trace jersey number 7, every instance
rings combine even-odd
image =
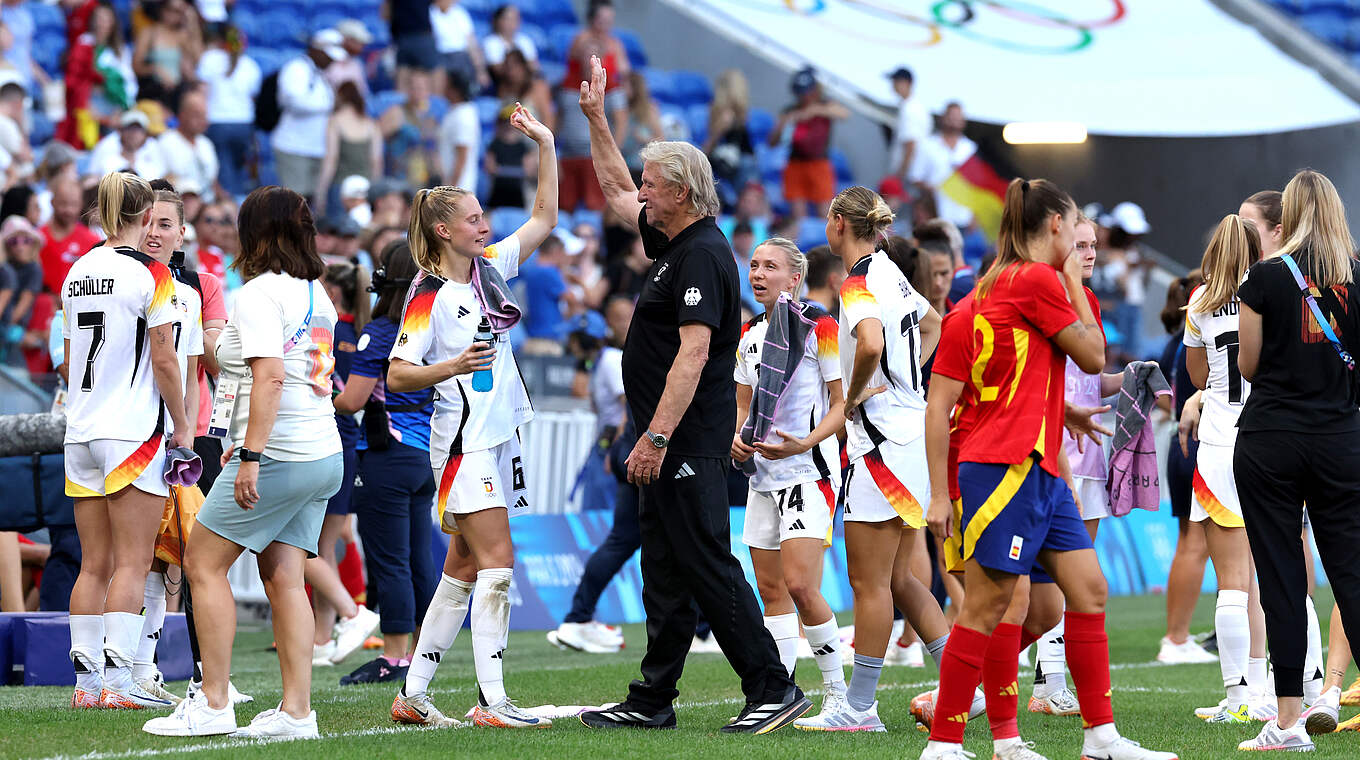
[[[91,391],[93,386],[93,369],[94,363],[105,341],[105,312],[79,312],[77,316],[77,329],[93,331],[87,356],[80,389],[85,392]]]

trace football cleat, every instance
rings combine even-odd
[[[1065,687],[1044,697],[1032,696],[1028,703],[1028,712],[1059,716],[1080,715],[1080,708],[1077,699],[1070,689]]]
[[[173,708],[176,704],[167,699],[163,699],[145,691],[141,686],[135,684],[125,690],[119,690],[111,689],[106,683],[100,694],[100,707],[107,709],[146,709]]]
[[[1360,715],[1356,715],[1349,719],[1338,724],[1337,728],[1334,730],[1337,732],[1343,732],[1360,731]]]
[[[535,729],[551,727],[552,721],[546,718],[539,718],[523,710],[513,703],[508,697],[491,706],[483,705],[479,702],[472,715],[472,722],[478,726],[501,728],[530,728]]]
[[[420,725],[436,727],[459,728],[466,726],[463,722],[445,715],[433,704],[428,694],[403,695],[400,690],[393,702],[390,713],[392,720],[397,723],[411,725]]]
[[[137,684],[147,693],[158,698],[168,701],[172,704],[177,705],[182,701],[182,698],[170,692],[166,689],[163,675],[158,669],[152,676],[144,679]]]
[[[993,760],[1049,760],[1034,750],[1035,742],[1028,742],[1017,741],[995,749]]]
[[[935,708],[935,701],[938,696],[938,688],[921,694],[912,699],[910,706],[910,711],[917,723],[916,727],[918,731],[929,733],[934,718]],[[985,697],[980,688],[975,690],[974,697],[967,718],[968,722],[986,713],[985,712]]]
[[[1248,705],[1243,704],[1232,706],[1225,705],[1220,708],[1218,712],[1208,718],[1204,719],[1206,723],[1223,724],[1243,724],[1251,722]]]
[[[1228,706],[1228,700],[1225,696],[1220,702],[1213,706],[1196,708],[1194,712],[1195,716],[1202,720],[1206,720],[1218,714],[1220,711]]]
[[[1360,677],[1357,677],[1353,683],[1348,688],[1342,692],[1339,704],[1349,706],[1360,705]]]
[[[74,709],[96,709],[101,707],[100,693],[76,687],[72,696],[70,706]]]
[[[886,728],[877,714],[878,702],[874,702],[868,709],[862,711],[854,709],[846,699],[844,691],[836,690],[828,693],[824,701],[821,712],[816,715],[798,719],[794,723],[795,728],[806,731],[847,732],[885,732]]]

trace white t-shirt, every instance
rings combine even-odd
[[[204,351],[201,298],[196,290],[187,284],[175,279],[175,297],[171,304],[175,312],[174,341],[182,381],[188,377],[188,358],[192,356],[202,356]],[[190,415],[190,423],[196,430],[197,416],[197,409],[194,414]],[[167,427],[173,431],[173,422],[167,419]]]
[[[207,109],[209,122],[213,124],[248,124],[253,122],[255,115],[255,100],[260,91],[263,77],[257,62],[247,55],[240,55],[233,70],[228,52],[217,48],[204,51],[197,66],[197,76],[208,85],[208,98]]]
[[[442,11],[432,2],[429,9],[431,28],[435,39],[436,49],[438,53],[452,53],[467,50],[470,37],[474,32],[474,24],[468,12],[459,4],[454,4],[446,11]]]
[[[449,455],[492,448],[513,438],[518,427],[532,420],[534,413],[507,338],[499,335],[492,367],[493,387],[488,393],[473,390],[471,373],[457,375],[437,384],[430,442],[431,464],[441,467]],[[471,284],[458,283],[426,274],[418,280],[404,310],[401,331],[389,357],[418,365],[428,365],[453,359],[471,345],[483,313]],[[508,281],[518,273],[520,246],[517,236],[512,235],[486,248],[484,255]]]
[[[932,122],[930,114],[913,98],[909,98],[899,103],[893,134],[888,167],[890,173],[896,173],[900,166],[904,153],[903,143],[915,140],[916,148],[913,158],[913,167],[919,159],[921,144],[932,131]],[[912,167],[908,166],[909,174]]]
[[[823,312],[817,319],[816,327],[808,334],[802,357],[776,410],[768,442],[778,443],[784,440],[772,431],[777,430],[801,437],[808,435],[825,416],[830,400],[827,383],[842,378],[838,349],[838,326],[835,318]],[[770,492],[826,478],[839,485],[839,455],[834,434],[803,454],[772,461],[758,453],[754,455],[755,473],[751,478],[751,489],[762,492]],[[744,325],[739,343],[734,379],[739,384],[756,389],[764,342],[769,325],[767,314],[760,314]]]
[[[597,418],[597,432],[608,426],[622,427],[625,415],[625,409],[622,364],[622,350],[611,346],[605,346],[597,358],[591,372],[588,385],[591,402]]]
[[[90,153],[88,175],[102,175],[131,168],[140,176],[154,178],[165,177],[166,167],[163,153],[157,138],[148,136],[142,146],[135,152],[131,163],[124,157],[119,132],[115,130],[99,140]]]
[[[1250,391],[1250,383],[1242,377],[1237,366],[1239,313],[1240,301],[1235,297],[1228,303],[1211,313],[1196,312],[1196,305],[1205,294],[1204,286],[1199,286],[1191,296],[1186,313],[1186,325],[1183,342],[1186,347],[1206,348],[1209,373],[1199,431],[1199,441],[1215,445],[1230,446],[1235,444],[1238,418]]]
[[[278,72],[277,89],[280,117],[278,124],[271,134],[271,142],[274,149],[288,154],[321,159],[325,154],[327,124],[334,105],[334,94],[331,86],[309,57],[303,56],[285,63]]]
[[[101,246],[80,257],[71,267],[62,287],[63,337],[70,340],[69,361],[70,392],[67,407],[66,443],[83,443],[99,439],[147,441],[164,421],[162,403],[151,366],[147,330],[176,321],[176,290],[170,269],[135,249]]]
[[[532,39],[522,32],[517,32],[509,45],[499,34],[488,35],[482,42],[482,49],[486,64],[490,66],[499,65],[504,62],[506,55],[511,48],[517,49],[527,61],[532,63],[538,59],[538,52]]]
[[[909,443],[923,434],[926,403],[922,382],[920,321],[930,308],[927,300],[914,290],[901,271],[883,251],[877,251],[855,263],[843,284],[840,297],[841,311],[839,350],[845,392],[849,394],[857,343],[855,329],[861,321],[871,318],[880,320],[884,331],[884,352],[866,387],[887,386],[887,390],[866,400],[847,424],[847,453],[852,459],[871,450],[885,438],[899,444]]]
[[[283,461],[314,461],[342,451],[332,400],[333,344],[337,313],[321,285],[284,274],[266,273],[249,280],[236,292],[233,310],[216,347],[223,378],[239,380],[240,386],[228,437],[238,448],[244,444],[249,415],[252,380],[246,358],[283,358],[285,378],[276,418],[263,453],[273,459]]]
[[[917,150],[909,175],[910,180],[923,183],[936,189],[937,208],[940,217],[952,222],[961,229],[971,225],[974,217],[971,209],[938,190],[954,171],[976,153],[977,147],[975,142],[962,135],[951,148],[939,134],[933,134],[917,144]]]
[[[215,147],[210,139],[200,133],[192,142],[178,130],[167,130],[158,138],[165,163],[166,176],[184,192],[183,188],[196,183],[199,192],[208,203],[214,200],[213,188],[218,178],[219,162]]]
[[[463,102],[451,108],[440,123],[437,142],[441,176],[453,169],[455,147],[467,146],[467,155],[459,176],[450,178],[455,186],[475,193],[481,161],[481,136],[480,121],[476,105],[470,102]]]

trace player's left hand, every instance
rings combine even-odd
[[[768,460],[775,461],[806,452],[811,448],[803,439],[777,429],[773,431],[782,439],[778,443],[758,442],[754,444],[754,449]]]
[[[1064,416],[1064,426],[1075,441],[1077,445],[1079,453],[1084,453],[1085,440],[1088,436],[1093,443],[1098,446],[1102,445],[1101,435],[1109,436],[1113,433],[1098,422],[1098,415],[1108,412],[1111,407],[1107,405],[1096,407],[1082,407],[1070,404],[1065,405]]]
[[[658,479],[666,450],[655,447],[645,436],[639,438],[633,450],[626,460],[628,482],[637,485],[649,485]]]
[[[873,387],[866,387],[858,394],[856,398],[847,398],[845,405],[844,413],[847,419],[853,419],[858,407],[868,399],[887,390],[887,385]]]
[[[258,487],[258,480],[260,464],[256,462],[240,462],[240,464],[234,484],[234,495],[237,503],[242,509],[251,510],[259,500]]]

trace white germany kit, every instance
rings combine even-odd
[[[915,290],[885,252],[877,251],[855,263],[842,286],[839,345],[844,389],[849,394],[857,343],[855,328],[866,319],[879,319],[884,333],[884,351],[866,388],[885,386],[887,390],[867,399],[847,422],[849,464],[845,478],[845,521],[881,522],[897,517],[913,528],[924,527],[924,505],[929,503],[929,480],[924,441],[924,414],[926,406],[921,365],[921,321],[929,311],[929,302]]]
[[[181,378],[186,380],[187,387],[188,358],[194,356],[202,356],[204,351],[201,297],[193,287],[178,280],[174,280],[175,292],[174,310],[176,315],[174,330],[174,343],[179,364]],[[197,409],[188,415],[190,426],[197,429]],[[167,419],[167,425],[173,432],[173,422]],[[197,376],[192,380],[197,385]]]
[[[498,507],[507,508],[509,516],[529,512],[517,428],[533,419],[533,409],[506,335],[497,336],[497,352],[492,364],[493,390],[484,393],[473,390],[471,373],[455,376],[437,384],[431,425],[430,456],[438,487],[437,505],[444,531],[456,532],[453,516]],[[484,313],[472,286],[425,274],[418,277],[404,311],[402,327],[390,356],[417,365],[429,365],[453,359],[471,345]],[[484,257],[495,266],[507,281],[517,275],[520,250],[518,238],[512,235],[485,249]]]
[[[835,485],[839,480],[840,461],[834,434],[806,452],[779,460],[769,460],[759,453],[754,455],[755,474],[751,476],[743,532],[743,542],[756,549],[778,550],[783,541],[798,538],[814,538],[829,542],[836,501]],[[838,353],[838,327],[835,319],[819,309],[807,312],[816,322],[807,336],[800,361],[776,409],[767,443],[780,443],[783,439],[772,431],[782,431],[801,438],[807,436],[826,415],[830,401],[826,383],[842,379]],[[761,359],[769,322],[765,313],[744,324],[734,374],[736,383],[755,389],[758,385]]]
[[[1233,453],[1237,432],[1237,420],[1250,391],[1250,383],[1242,377],[1238,368],[1238,330],[1240,302],[1236,297],[1211,313],[1197,312],[1196,306],[1206,292],[1202,285],[1193,293],[1189,302],[1183,343],[1188,347],[1204,348],[1207,355],[1209,372],[1199,430],[1200,446],[1192,482],[1194,498],[1190,519],[1197,522],[1210,519],[1222,527],[1245,527],[1233,470]]]
[[[167,495],[163,477],[165,414],[150,362],[149,329],[177,321],[178,313],[174,281],[168,268],[133,248],[100,246],[76,260],[62,285],[63,337],[71,342],[67,355],[70,383],[65,440],[66,494],[75,497],[94,497],[112,494],[129,485],[155,495]]]

